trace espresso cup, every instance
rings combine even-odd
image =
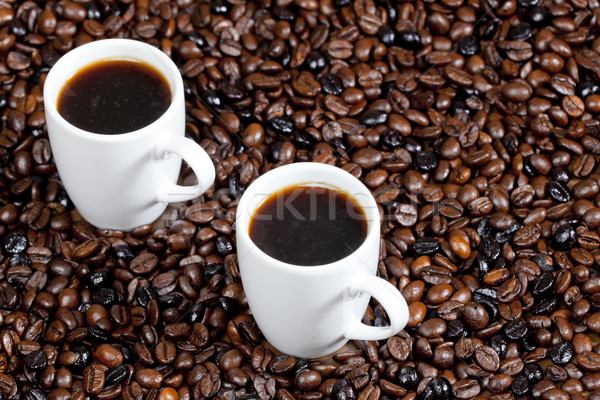
[[[250,309],[258,325],[268,342],[281,352],[298,357],[314,358],[333,353],[349,340],[379,340],[388,338],[398,333],[407,323],[409,314],[406,302],[399,291],[387,281],[376,276],[379,257],[380,237],[380,218],[377,205],[371,193],[360,181],[341,169],[324,164],[314,163],[298,163],[277,168],[268,172],[254,181],[246,190],[239,202],[236,218],[236,236],[238,257],[241,279]],[[350,255],[328,264],[313,266],[302,266],[285,263],[270,256],[256,246],[250,237],[249,229],[253,216],[262,203],[273,194],[295,185],[312,185],[332,188],[351,195],[365,213],[367,224],[367,232],[363,243]],[[372,296],[384,307],[390,321],[389,326],[376,327],[363,324],[362,319]]]
[[[97,227],[107,229],[130,230],[138,226],[153,222],[162,214],[169,203],[188,200],[198,197],[212,185],[215,177],[214,165],[206,152],[194,141],[185,137],[185,112],[183,80],[177,67],[169,57],[159,50],[145,43],[126,39],[106,39],[85,44],[65,54],[51,69],[45,81],[43,95],[49,139],[57,168],[63,184],[69,196],[82,217]],[[157,70],[168,83],[172,96],[170,106],[157,120],[138,130],[114,135],[99,134],[83,130],[67,122],[56,109],[61,90],[69,79],[79,71],[94,63],[107,60],[122,60],[143,62]],[[196,175],[198,184],[191,186],[176,185],[183,158]]]

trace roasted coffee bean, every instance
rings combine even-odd
[[[89,338],[94,341],[98,343],[107,343],[111,341],[111,338],[108,332],[100,328],[94,327],[88,327],[87,330]]]
[[[233,253],[234,251],[234,245],[232,240],[228,237],[224,236],[220,236],[215,239],[215,243],[216,249],[221,256],[226,256]]]
[[[204,314],[205,308],[203,304],[199,303],[197,303],[190,308],[186,316],[186,319],[192,324],[196,322],[201,320]]]
[[[511,389],[514,395],[518,396],[522,396],[526,394],[529,390],[530,385],[526,377],[522,375],[518,375],[515,379],[514,377],[512,384],[511,382]]]
[[[215,0],[211,2],[210,10],[212,14],[223,15],[225,15],[229,13],[229,5],[227,2],[220,0]]]
[[[168,293],[170,294],[163,295],[157,298],[157,300],[159,304],[162,308],[170,308],[179,306],[184,299],[184,296],[178,293]]]
[[[97,290],[101,288],[109,288],[112,283],[112,277],[109,270],[98,270],[90,274],[88,278],[89,280],[89,285],[91,289]]]
[[[527,17],[529,21],[533,26],[540,27],[545,25],[549,12],[547,7],[543,6],[537,6],[530,9],[527,13]]]
[[[27,400],[43,400],[47,398],[46,395],[43,390],[37,387],[31,387],[26,390],[24,394],[24,398]]]
[[[26,249],[27,245],[27,238],[21,233],[15,232],[11,232],[4,237],[3,242],[3,249],[8,253],[16,254],[22,252]]]
[[[583,370],[597,372],[600,368],[600,358],[596,353],[585,351],[577,355],[577,363]]]
[[[515,232],[522,228],[522,225],[518,223],[514,223],[516,224],[511,225],[508,229],[497,232],[495,236],[495,240],[498,242],[503,244],[507,242],[514,236]]]
[[[275,117],[269,121],[272,128],[278,133],[286,135],[290,135],[294,130],[294,124],[289,118],[285,117]]]
[[[25,356],[24,361],[27,368],[33,371],[38,371],[44,369],[48,364],[47,354],[41,350],[35,350]]]
[[[543,372],[540,366],[534,363],[529,363],[527,364],[526,364],[523,370],[523,375],[528,381],[532,383],[536,383],[543,379]]]
[[[531,8],[539,4],[539,0],[520,0],[517,2],[520,7],[527,8]]]
[[[110,368],[113,368],[123,363],[123,354],[115,347],[108,344],[101,344],[95,349],[94,354],[94,359],[99,362]]]
[[[92,354],[91,350],[87,347],[83,345],[76,345],[71,348],[71,350],[77,358],[70,366],[72,370],[76,373],[82,373],[86,366],[92,362]]]
[[[396,38],[396,44],[401,47],[410,50],[418,50],[421,46],[421,39],[417,32],[409,29],[404,29],[406,30],[401,30],[397,33]]]
[[[150,253],[145,253],[140,255],[139,255],[132,259],[130,263],[130,268],[133,273],[138,274],[145,274],[151,272],[158,264],[158,258],[154,254]]]
[[[552,168],[551,172],[552,180],[560,182],[564,184],[568,183],[570,177],[568,169],[567,169],[563,166],[557,166],[553,168]]]
[[[319,78],[319,83],[321,84],[322,88],[325,93],[334,95],[338,96],[342,93],[344,88],[342,80],[337,76],[328,72]]]
[[[596,94],[600,94],[600,86],[597,82],[591,81],[585,81],[587,82],[583,82],[578,85],[576,90],[576,94],[579,98],[584,99],[591,95]]]
[[[506,340],[500,335],[494,335],[490,340],[489,344],[496,352],[499,356],[500,358],[504,358],[506,354],[508,348],[508,344]]]
[[[443,377],[438,377],[433,379],[428,383],[423,392],[419,395],[418,399],[426,399],[431,398],[447,400],[451,399],[452,395],[452,387],[447,379]]]
[[[527,325],[523,321],[519,320],[514,320],[508,322],[504,327],[504,335],[510,340],[519,340],[523,339],[526,335],[528,331]]]
[[[392,27],[383,25],[378,30],[377,34],[378,36],[380,41],[385,45],[393,45],[395,42],[396,33]]]
[[[415,156],[415,160],[417,168],[424,172],[430,172],[436,169],[438,165],[437,159],[434,153],[430,151],[420,151]]]
[[[540,301],[532,310],[532,314],[537,315],[548,315],[555,311],[558,304],[558,299],[554,297],[551,297]]]
[[[557,181],[551,181],[548,186],[548,190],[550,195],[552,199],[559,203],[564,203],[570,200],[571,197],[568,189],[561,182]]]
[[[532,290],[532,294],[537,297],[545,297],[551,295],[553,290],[554,284],[554,275],[548,271],[544,271],[541,275],[534,280],[534,284]]]
[[[574,350],[572,344],[569,342],[560,342],[553,347],[550,352],[550,357],[553,362],[558,365],[564,365],[568,363],[574,355]]]
[[[458,381],[452,385],[452,388],[454,396],[459,399],[465,399],[472,398],[476,396],[481,392],[481,388],[477,380],[473,379],[466,378]]]
[[[361,123],[369,127],[380,124],[384,124],[387,120],[387,115],[385,112],[377,110],[371,110],[361,115],[360,120]]]
[[[493,238],[487,238],[483,237],[480,242],[478,249],[482,256],[489,260],[497,260],[500,255],[501,251],[500,247],[497,241]]]
[[[139,305],[143,307],[147,307],[149,302],[157,299],[157,294],[151,286],[143,286],[136,289],[135,293],[136,299]]]
[[[567,380],[568,376],[567,371],[563,368],[557,365],[549,365],[546,369],[545,373],[547,378],[552,381],[555,382],[563,382]]]
[[[100,393],[104,387],[105,383],[105,374],[103,368],[98,364],[92,364],[85,369],[83,375],[83,389],[85,393],[96,395]]]
[[[350,381],[346,379],[339,379],[333,386],[331,393],[332,398],[336,400],[353,400],[357,398],[356,390]]]
[[[421,238],[416,240],[413,246],[414,252],[418,255],[428,255],[433,254],[439,250],[440,246],[438,241],[434,238]]]
[[[327,61],[324,54],[319,51],[314,51],[309,53],[307,57],[305,62],[309,71],[314,72],[318,72],[325,68]]]
[[[530,39],[533,35],[533,30],[527,22],[523,22],[512,26],[509,32],[509,38],[513,40],[520,41],[526,41]]]
[[[126,378],[129,372],[129,371],[125,365],[119,365],[107,371],[105,375],[105,386],[110,387],[118,384]]]
[[[458,41],[458,52],[464,56],[472,56],[476,54],[480,51],[479,42],[475,36],[470,35],[461,37]]]
[[[575,246],[577,240],[577,236],[576,232],[574,228],[571,224],[563,224],[558,227],[553,234],[553,238],[554,246],[558,249],[556,250],[565,251],[569,250]]]
[[[419,380],[419,376],[418,372],[415,368],[410,366],[406,366],[398,370],[397,378],[398,384],[408,390],[415,388],[418,384]]]
[[[101,288],[91,296],[91,301],[95,304],[100,304],[105,307],[109,307],[113,304],[118,301],[116,291],[111,288]]]
[[[474,302],[470,302],[465,305],[463,312],[463,316],[466,324],[472,329],[482,329],[488,325],[489,319],[489,315],[486,309],[483,305]]]
[[[139,370],[135,374],[135,379],[139,384],[141,386],[148,389],[159,389],[164,378],[162,374],[155,370],[148,368],[144,368]]]
[[[478,365],[483,369],[489,372],[493,372],[499,369],[500,365],[500,360],[498,355],[492,347],[488,346],[482,345],[475,350],[474,354],[474,358]]]
[[[320,384],[322,379],[319,373],[315,371],[311,370],[307,370],[301,372],[296,375],[295,380],[296,386],[299,390],[306,391],[310,391],[317,388]]]

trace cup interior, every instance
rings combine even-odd
[[[129,39],[105,39],[86,44],[72,50],[63,56],[53,67],[47,76],[44,86],[44,95],[45,111],[53,118],[79,134],[97,136],[96,139],[113,140],[142,132],[162,119],[171,118],[177,101],[183,101],[183,82],[178,68],[168,56],[158,49],[145,43]],[[112,60],[120,60],[142,62],[152,67],[164,77],[169,86],[171,93],[171,103],[165,112],[153,122],[137,130],[117,135],[100,135],[78,128],[70,123],[58,112],[57,105],[59,96],[64,86],[70,78],[86,67],[99,62]]]
[[[265,174],[252,183],[243,196],[238,207],[236,226],[238,240],[244,241],[253,248],[257,246],[250,236],[249,228],[253,217],[264,202],[271,196],[290,187],[301,185],[316,187],[323,187],[345,193],[350,196],[363,211],[366,221],[366,234],[361,244],[355,251],[359,251],[368,242],[372,241],[375,235],[379,241],[379,213],[376,202],[368,189],[357,179],[339,168],[323,164],[311,163],[298,163],[280,167]],[[279,263],[295,268],[304,266],[284,262],[272,257],[257,247],[256,251],[260,252],[262,256],[271,261],[274,260]],[[336,263],[345,258],[344,257],[334,262],[316,265],[323,266]]]
[[[368,223],[365,211],[351,193],[331,185],[319,184],[308,182],[304,184],[292,185],[270,195],[256,208],[250,222],[249,233],[251,239],[257,247],[272,257],[291,264],[306,266],[317,266],[334,262],[349,255],[363,244],[367,234]]]

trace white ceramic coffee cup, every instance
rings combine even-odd
[[[128,230],[154,221],[162,214],[169,202],[190,200],[204,193],[213,183],[215,176],[214,166],[209,156],[197,143],[185,137],[185,110],[183,82],[179,70],[170,58],[158,49],[139,41],[124,39],[106,39],[85,44],[65,54],[53,67],[46,78],[44,86],[44,102],[49,138],[56,165],[65,189],[79,212],[87,221],[100,228]],[[57,111],[58,97],[66,81],[84,67],[102,60],[120,60],[141,61],[155,68],[167,79],[172,95],[172,101],[165,113],[154,122],[136,131],[114,135],[98,134],[82,130],[70,124]],[[194,186],[181,186],[176,184],[183,158],[197,175],[198,184]]]
[[[388,282],[375,276],[378,264],[380,240],[380,218],[376,203],[370,192],[360,181],[341,169],[324,164],[314,163],[298,163],[277,168],[256,179],[246,190],[238,204],[236,220],[236,235],[238,258],[243,287],[252,313],[265,338],[278,350],[293,356],[311,358],[324,356],[337,350],[349,340],[378,340],[388,338],[398,333],[407,323],[409,314],[407,304],[399,291]],[[273,258],[258,248],[249,236],[249,223],[257,208],[271,195],[285,188],[299,184],[320,186],[338,189],[351,195],[364,210],[368,221],[367,236],[361,246],[350,255],[333,263],[311,267],[288,264]],[[390,325],[385,327],[368,326],[361,322],[371,295],[383,306],[390,319]]]

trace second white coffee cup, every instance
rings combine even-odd
[[[378,263],[380,239],[380,218],[376,202],[370,192],[361,182],[345,171],[329,165],[314,163],[298,163],[277,168],[261,176],[248,187],[238,205],[236,221],[236,233],[239,267],[245,293],[252,313],[259,327],[268,341],[279,351],[299,357],[311,358],[324,356],[337,350],[349,340],[376,340],[388,338],[398,333],[407,323],[409,314],[407,304],[399,291],[387,281],[375,276]],[[328,264],[309,267],[285,263],[266,254],[253,243],[249,233],[249,227],[252,217],[259,206],[272,194],[294,185],[314,185],[338,189],[351,195],[364,210],[368,224],[366,237],[362,245],[347,257]],[[390,325],[383,327],[369,326],[361,322],[371,296],[383,306],[389,317]],[[306,248],[298,251],[311,251]]]

